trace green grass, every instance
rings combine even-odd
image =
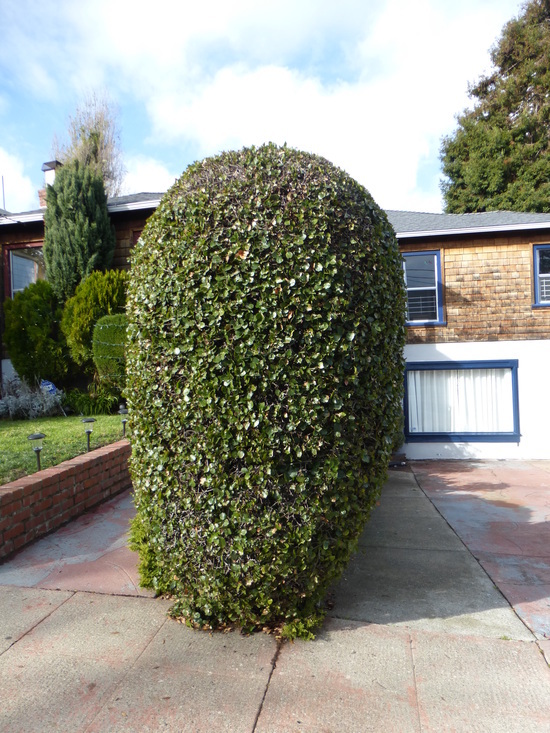
[[[28,437],[31,433],[45,433],[41,455],[41,468],[49,468],[87,451],[85,427],[80,416],[60,417],[38,418],[34,420],[0,421],[0,485],[37,471],[36,457]],[[91,450],[117,441],[122,438],[122,427],[120,415],[100,415],[95,418],[96,422],[92,424],[93,431],[90,437],[90,446]]]

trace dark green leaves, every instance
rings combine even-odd
[[[491,53],[494,69],[490,75],[482,78],[469,89],[475,107],[458,116],[458,127],[454,134],[442,140],[441,158],[446,179],[442,186],[447,211],[453,213],[499,210],[550,212],[550,179],[548,173],[550,162],[549,129],[550,123],[550,9],[548,0],[532,0],[524,6],[522,14],[508,23]]]
[[[176,612],[198,624],[214,626],[236,621],[246,628],[287,625],[307,635],[319,617],[319,604],[331,580],[342,571],[383,481],[390,450],[386,437],[394,434],[401,410],[404,298],[399,249],[385,216],[361,186],[320,157],[270,145],[229,153],[194,164],[167,193],[134,251],[128,307],[128,399],[133,421],[133,471],[138,511],[132,538],[141,555],[142,582],[158,590],[178,597]]]

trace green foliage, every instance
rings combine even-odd
[[[112,414],[116,411],[121,398],[119,390],[100,383],[92,382],[89,386],[87,392],[75,388],[64,395],[63,402],[64,406],[74,413],[84,416],[92,416]]]
[[[99,175],[77,161],[73,161],[59,169],[53,186],[47,186],[47,206],[44,217],[45,233],[43,248],[47,279],[51,284],[60,302],[64,302],[73,295],[78,284],[95,270],[104,270],[111,262],[115,246],[115,234],[109,218],[103,181]]]
[[[383,483],[401,413],[405,304],[401,259],[395,237],[385,215],[362,186],[323,158],[271,144],[210,158],[191,166],[169,191],[150,220],[133,254],[128,303],[127,397],[131,415],[133,450],[132,466],[137,512],[132,531],[133,547],[140,551],[142,584],[178,598],[174,611],[193,625],[214,627],[235,622],[246,629],[269,626],[307,636],[322,616],[319,606],[329,584],[344,568]]]
[[[116,314],[102,317],[96,323],[93,333],[93,357],[95,366],[100,379],[105,382],[117,386],[120,390],[124,389],[126,380],[126,368],[125,349],[127,322],[126,314]]]
[[[94,272],[78,285],[73,297],[66,302],[62,316],[61,326],[67,340],[72,356],[76,363],[89,369],[93,367],[93,332],[96,322],[104,316],[118,314],[124,310],[126,299],[127,273],[119,270],[110,270],[104,273]]]
[[[62,385],[71,374],[73,367],[66,342],[60,328],[61,308],[50,283],[43,280],[39,280],[4,302],[5,328],[3,338],[13,365],[18,375],[31,384],[44,379],[50,380],[58,386]]]
[[[550,147],[549,143],[550,117],[550,0],[534,0],[524,6],[523,14],[507,23],[491,54],[494,71],[469,89],[475,106],[458,117],[458,127],[453,135],[443,140],[441,152],[443,171],[447,179],[442,185],[447,212],[456,213],[496,210],[550,212]]]

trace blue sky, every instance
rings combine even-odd
[[[5,207],[14,213],[38,207],[37,189],[43,186],[42,163],[51,159],[54,134],[63,142],[70,117],[85,94],[94,90],[107,94],[118,111],[123,157],[127,172],[123,192],[164,191],[192,161],[228,149],[271,141],[318,153],[344,169],[364,184],[383,208],[441,212],[439,148],[442,136],[453,132],[456,114],[468,106],[467,85],[490,68],[489,50],[506,22],[520,12],[521,0],[361,0],[155,0],[2,0],[0,31],[0,174],[4,180]]]

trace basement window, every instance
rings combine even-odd
[[[517,360],[501,361],[447,362],[411,362],[406,364],[405,387],[405,433],[407,442],[519,442],[519,402],[518,397]]]

